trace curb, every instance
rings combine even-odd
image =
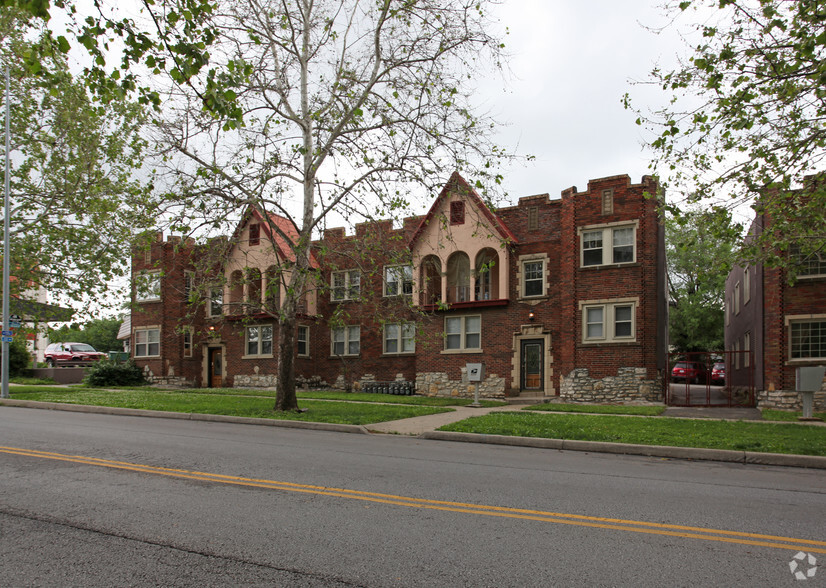
[[[31,408],[66,411],[84,413],[173,419],[209,422],[221,422],[239,424],[246,424],[349,433],[364,434],[370,433],[363,425],[354,425],[297,421],[223,415],[158,411],[150,410],[84,405],[9,399],[1,399],[0,406]]]
[[[422,433],[418,438],[434,440],[504,445],[587,452],[661,457],[677,459],[715,461],[733,463],[826,469],[826,457],[788,454],[765,453],[714,449],[665,446],[655,446],[575,440],[551,439],[437,431]]]

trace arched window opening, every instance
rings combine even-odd
[[[498,254],[494,249],[486,248],[479,252],[476,258],[475,269],[476,280],[475,287],[475,300],[492,300],[499,299],[499,259]]]
[[[247,271],[247,301],[250,306],[250,311],[255,312],[260,311],[262,303],[262,276],[260,271],[256,268],[249,268]]]
[[[423,261],[422,268],[423,298],[423,305],[433,305],[438,303],[441,298],[441,261],[436,255],[429,255]]]
[[[448,259],[447,266],[447,293],[448,303],[462,302],[466,302],[470,300],[470,263],[468,255],[463,252],[456,252]]]

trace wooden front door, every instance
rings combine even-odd
[[[218,387],[222,387],[222,350],[218,348],[209,349],[208,357],[209,359],[209,387],[217,388]]]
[[[533,340],[521,340],[521,386],[522,390],[528,390],[543,391],[544,372],[543,369],[544,341],[540,339]]]

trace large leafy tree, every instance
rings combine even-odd
[[[21,18],[18,10],[0,9],[0,55],[10,70],[10,95],[3,99],[10,101],[10,209],[11,233],[10,262],[17,280],[12,283],[28,290],[42,288],[63,299],[87,300],[92,296],[103,302],[112,283],[126,273],[125,256],[135,231],[151,225],[153,209],[149,197],[149,189],[134,175],[142,159],[146,141],[141,135],[143,117],[140,109],[126,101],[95,104],[89,99],[85,86],[74,79],[61,52],[50,50],[49,36],[38,21]],[[34,73],[24,65],[33,54],[39,54],[39,73]]]
[[[740,237],[740,228],[731,222],[730,213],[724,209],[704,210],[695,208],[679,215],[669,215],[665,221],[670,308],[669,317],[669,340],[675,351],[683,352],[706,351],[717,351],[724,349],[724,309],[725,281],[731,267],[735,249]]]
[[[822,0],[692,0],[671,3],[670,7],[676,22],[694,22],[695,34],[686,36],[694,42],[691,57],[672,70],[654,70],[651,80],[672,97],[667,106],[648,114],[641,114],[637,122],[648,126],[654,133],[655,170],[675,186],[685,186],[690,201],[716,199],[733,208],[748,202],[758,213],[766,213],[775,221],[744,257],[792,267],[798,257],[781,254],[796,245],[804,256],[826,252],[826,184],[806,182],[805,177],[822,172],[826,147],[826,3]],[[805,186],[803,193],[791,190]]]
[[[492,121],[475,115],[472,103],[473,72],[499,63],[501,43],[489,33],[484,3],[467,0],[419,0],[415,1],[299,0],[267,3],[256,0],[228,0],[217,3],[210,24],[216,36],[210,64],[217,73],[178,86],[167,106],[160,142],[167,148],[169,170],[175,179],[174,202],[180,205],[178,221],[183,231],[218,223],[251,206],[262,211],[277,242],[292,249],[282,276],[283,307],[269,311],[280,327],[277,410],[295,409],[294,342],[296,315],[307,289],[316,286],[310,243],[334,213],[350,222],[404,214],[411,199],[407,186],[423,194],[434,195],[454,169],[463,169],[483,185],[497,185],[497,159],[507,156],[491,142]],[[235,106],[223,117],[203,110],[203,93],[195,91],[217,83],[223,84],[223,97]],[[295,235],[271,219],[270,212],[291,220],[296,228]],[[236,112],[244,125],[234,124]]]
[[[54,342],[72,342],[87,343],[93,346],[96,350],[104,352],[122,350],[123,344],[116,338],[122,321],[116,318],[104,318],[92,320],[84,324],[75,323],[71,325],[64,325],[49,332],[49,339]]]

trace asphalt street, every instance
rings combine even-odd
[[[365,435],[219,423],[62,412],[0,407],[0,586],[224,586],[228,585],[351,586],[743,585],[756,586],[801,585],[792,571],[808,573],[805,586],[826,585],[826,497],[826,471],[798,468],[688,461],[428,440],[392,435]]]

